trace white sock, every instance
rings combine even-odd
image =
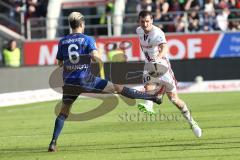
[[[145,100],[144,103],[146,106],[145,106],[147,110],[152,111],[153,111],[153,102],[148,100]]]
[[[189,110],[188,109],[186,105],[184,105],[181,111],[183,116],[184,116],[184,117],[189,123],[190,124],[192,125],[194,121]]]
[[[149,106],[153,107],[153,102],[149,100],[145,100],[144,104],[145,103],[148,107]]]

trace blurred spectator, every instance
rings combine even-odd
[[[191,10],[199,11],[200,10],[200,6],[198,0],[187,0],[186,4],[185,2],[184,10],[187,11],[193,11]]]
[[[172,12],[183,11],[183,8],[179,1],[180,0],[171,0],[169,4],[170,4],[170,9],[168,9]]]
[[[186,21],[183,15],[179,16],[177,16],[174,20],[175,23],[173,24],[175,24],[176,32],[184,32],[185,31],[185,27]]]
[[[235,8],[236,2],[235,0],[220,0],[217,6],[219,10],[220,9],[222,9],[229,8],[227,9]]]
[[[217,5],[217,9],[220,9],[229,8],[228,5],[227,1],[226,3],[227,0],[219,0],[219,3]]]
[[[240,22],[238,21],[230,21],[229,24],[229,30],[234,31],[239,31],[240,29]]]
[[[15,7],[15,11],[19,12],[23,11],[24,13],[26,10],[26,0],[11,0],[11,4]]]
[[[48,0],[10,0],[12,5],[15,6],[16,10],[16,12],[25,12],[25,18],[27,19],[33,17],[46,17],[47,10]]]
[[[33,16],[40,17],[46,17],[47,10],[48,0],[9,0],[9,3],[16,8],[16,11],[19,12],[24,11],[27,17],[35,17]]]
[[[194,11],[190,12],[189,16],[188,14],[188,18],[189,26],[188,27],[189,31],[193,32],[197,32],[200,31],[199,15],[197,11],[193,10]]]
[[[216,15],[215,14],[215,7],[214,0],[206,0],[204,6],[204,13],[202,14],[200,18],[200,22],[201,30],[204,31],[210,31],[214,30],[215,27],[214,22],[215,22],[214,20]]]
[[[198,0],[198,4],[199,4],[201,11],[203,9],[205,4],[206,0]]]
[[[203,15],[200,17],[200,22],[201,30],[204,31],[210,31],[214,30],[215,26],[214,24],[215,20],[214,22],[214,18],[211,13],[211,12],[204,11]]]
[[[27,0],[26,5],[26,19],[33,17],[37,17],[37,12],[38,0]]]
[[[217,27],[222,31],[227,31],[228,29],[228,17],[230,13],[229,9],[227,8],[226,8],[221,12],[223,13],[218,14],[216,18],[217,23]]]
[[[229,1],[230,6],[230,10],[232,8],[235,8],[237,1],[240,1],[238,0],[229,0],[230,2]]]
[[[171,20],[176,23],[169,25],[169,27],[168,31],[173,32],[175,32],[177,30],[182,32],[183,30],[184,32],[184,24],[185,24],[183,20],[183,14],[179,12],[182,12],[183,10],[183,5],[180,4],[180,0],[171,0],[169,4],[170,4],[169,11],[170,12],[174,12],[174,14],[171,14],[169,15]],[[182,26],[183,23],[183,28]],[[182,3],[184,3],[183,1]]]
[[[237,1],[236,4],[236,8],[240,9],[240,1]]]
[[[162,21],[169,21],[169,17],[167,13],[168,13],[169,7],[169,3],[165,0],[156,0],[156,8],[155,13],[156,11],[155,19]]]
[[[214,0],[206,0],[204,7],[204,12],[206,12],[208,16],[213,16],[214,18],[215,14],[215,9],[214,4]]]
[[[36,13],[37,17],[46,17],[47,13],[48,3],[49,0],[38,0],[38,5],[36,7]]]
[[[107,4],[106,2],[105,10],[102,14],[100,18],[100,24],[106,24],[106,20],[108,15],[112,16],[111,15],[113,14],[114,10],[114,4],[112,0],[108,0]]]
[[[7,45],[7,47],[3,49],[3,58],[5,66],[12,67],[19,67],[21,63],[21,55],[20,50],[17,46],[17,44],[16,40],[10,40]]]
[[[180,6],[181,6],[181,10],[184,11],[184,7],[187,0],[176,0],[178,1]]]
[[[155,22],[159,23],[160,22],[167,22],[171,21],[170,18],[169,14],[168,13],[169,7],[169,3],[165,0],[156,0],[156,4],[155,2],[156,7],[154,21]],[[166,31],[164,32],[168,31],[168,25],[164,25],[160,23],[160,24],[156,26],[160,27],[163,31]]]
[[[137,13],[138,13],[143,10],[146,10],[152,12],[154,11],[154,5],[152,1],[153,0],[140,0],[140,3],[139,1],[136,7]]]
[[[127,60],[127,58],[125,54],[124,50],[121,49],[117,47],[117,43],[114,43],[106,46],[108,46],[107,50],[108,48],[107,57],[108,55],[108,60],[111,62],[126,62]]]
[[[198,0],[187,0],[186,4],[185,2],[184,10],[188,12],[188,30],[194,32],[200,31],[200,27],[199,18],[200,20],[198,13],[200,9],[200,6]]]
[[[99,23],[100,24],[102,25],[107,24],[107,18],[108,16],[112,16],[114,12],[114,1],[112,0],[108,0],[106,4],[105,8],[100,18]],[[106,35],[108,34],[108,30],[107,27],[102,28],[104,27],[100,28],[97,30],[99,36],[100,35]]]
[[[235,6],[236,6],[236,9],[239,9],[239,11],[232,11],[228,17],[229,23],[229,30],[234,31],[239,31],[240,29],[240,19],[239,21],[240,17],[240,12],[239,12],[240,10],[240,1],[238,2],[237,2]]]

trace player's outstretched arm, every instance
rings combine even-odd
[[[99,62],[97,63],[102,62],[100,54],[97,50],[93,50],[90,54],[91,54],[92,61],[95,62]]]
[[[166,56],[169,50],[168,47],[167,43],[163,43],[159,45],[158,48],[159,53],[156,58],[156,60],[161,59]]]

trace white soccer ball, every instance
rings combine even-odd
[[[147,71],[150,76],[155,77],[159,77],[165,74],[168,70],[168,63],[165,61],[160,61],[158,62],[154,62],[146,63],[144,67],[144,70]]]

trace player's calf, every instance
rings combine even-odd
[[[153,95],[143,92],[139,91],[135,89],[126,87],[122,85],[114,84],[112,82],[108,82],[106,86],[103,91],[103,92],[110,93],[115,93],[120,94],[131,99],[139,99],[150,100],[158,104],[161,104],[162,102],[161,98],[156,97],[158,96]]]
[[[121,95],[125,96],[132,99],[139,99],[150,100],[158,104],[161,104],[162,103],[162,99],[157,97],[158,96],[148,94],[143,92],[138,91],[138,90],[126,87],[123,87],[122,92],[121,90]]]

